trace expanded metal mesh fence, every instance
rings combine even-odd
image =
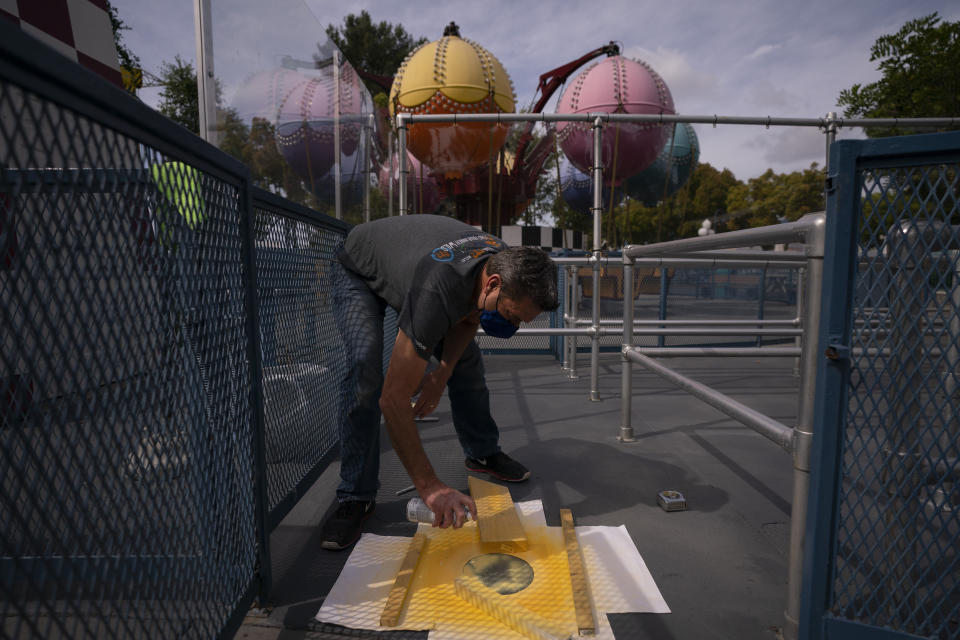
[[[250,170],[155,113],[8,27],[0,25],[0,366],[0,638],[215,637],[236,628],[254,598],[269,585],[268,533],[330,459],[337,438],[335,382],[343,365],[329,303],[326,267],[347,226],[250,187]]]
[[[339,396],[337,382],[346,374],[346,364],[330,298],[329,265],[334,258],[334,250],[347,231],[348,226],[298,208],[300,218],[292,217],[291,205],[260,192],[254,200],[258,290],[263,376],[265,455],[267,475],[267,506],[271,525],[277,523],[335,454],[338,441]]]
[[[241,183],[198,170],[113,129],[0,79],[0,134],[4,249],[0,278],[0,403],[0,613],[4,638],[215,635],[253,579],[256,554],[250,391],[242,261]]]
[[[859,271],[855,285],[851,377],[847,391],[846,430],[842,442],[842,472],[830,611],[839,618],[943,640],[960,636],[960,490],[957,486],[960,449],[960,299],[960,164],[934,164],[904,167],[863,169],[860,174]]]

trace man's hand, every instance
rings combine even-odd
[[[452,526],[456,529],[462,527],[466,521],[468,511],[471,518],[476,518],[476,505],[472,498],[440,482],[420,492],[423,499],[426,504],[434,514],[434,520],[431,526],[445,528]]]
[[[419,419],[431,414],[436,408],[442,395],[448,379],[439,368],[424,375],[418,398],[414,407],[414,416]]]

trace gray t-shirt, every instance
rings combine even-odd
[[[426,360],[452,327],[475,309],[474,286],[483,264],[489,256],[508,247],[502,240],[450,217],[420,214],[385,218],[354,227],[348,235],[339,258],[345,267],[365,279],[372,292],[398,311],[398,327],[410,338],[420,356]]]

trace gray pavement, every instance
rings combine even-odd
[[[589,401],[589,354],[578,360],[580,379],[570,380],[551,356],[496,355],[485,358],[494,414],[500,426],[502,448],[532,469],[530,481],[510,486],[514,500],[542,499],[549,525],[559,525],[559,508],[571,508],[578,524],[626,526],[673,613],[669,614],[618,614],[609,617],[617,639],[775,638],[784,620],[792,470],[790,456],[774,444],[644,370],[634,367],[633,424],[638,441],[626,445],[616,440],[620,425],[620,354],[601,355],[600,402]],[[319,548],[319,526],[333,501],[339,465],[332,464],[272,535],[274,590],[268,608],[250,612],[236,638],[426,638],[425,633],[399,632],[372,634],[317,624],[312,620],[350,553],[327,551]],[[667,364],[790,426],[796,422],[798,380],[793,374],[793,359],[688,358],[667,360]],[[404,519],[404,505],[412,494],[394,495],[410,483],[385,435],[381,438],[381,488],[376,512],[364,530],[387,535],[412,535],[415,527]],[[423,422],[421,432],[427,450],[443,481],[465,490],[467,474],[445,402],[437,411],[438,422]],[[667,488],[681,490],[689,503],[688,511],[667,513],[657,507],[656,493]]]

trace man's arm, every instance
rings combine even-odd
[[[476,515],[476,506],[472,499],[441,482],[437,476],[423,448],[414,419],[414,411],[410,404],[410,399],[424,375],[426,363],[419,355],[410,339],[400,330],[397,336],[381,395],[380,404],[394,449],[422,498],[435,515],[434,526],[459,528],[465,521],[465,508]],[[445,361],[447,349],[445,345],[444,356]],[[460,352],[466,347],[464,342]]]
[[[433,412],[456,365],[470,341],[474,339],[479,323],[468,316],[452,327],[448,332],[443,341],[443,351],[439,367],[426,375],[414,411],[415,417],[421,418]]]

